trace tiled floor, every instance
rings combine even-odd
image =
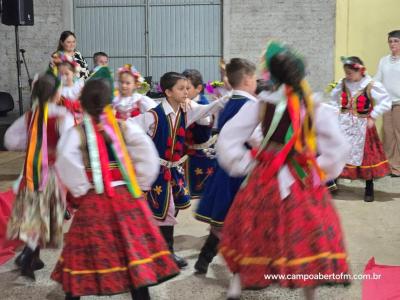
[[[345,181],[341,183],[340,190],[334,201],[341,218],[350,257],[350,261],[353,273],[361,273],[369,258],[374,256],[378,263],[400,265],[400,178],[392,178],[388,177],[376,182],[376,201],[372,203],[366,203],[362,201],[363,193],[362,183]],[[199,251],[207,233],[207,226],[195,220],[192,216],[191,208],[179,214],[179,223],[176,228],[176,234],[175,243],[177,252],[188,260],[190,266],[174,279],[156,287],[151,288],[152,299],[169,300],[205,299],[214,300],[223,300],[230,276],[220,256],[211,266],[207,276],[200,277],[193,274],[193,266]],[[51,271],[57,259],[59,251],[55,250],[44,250],[42,255],[46,265],[45,269],[37,272],[37,282],[30,282],[19,276],[12,261],[0,267],[0,299],[40,299],[59,300],[63,299],[63,293],[60,287],[49,279]],[[0,187],[2,191],[9,187],[12,179],[17,177],[23,163],[23,154],[2,152],[0,156]],[[317,293],[319,299],[346,300],[361,299],[361,281],[354,281],[350,287],[325,287],[319,288]],[[280,289],[274,286],[261,291],[244,291],[241,299],[301,299],[301,291]],[[120,295],[109,299],[131,299],[129,295]],[[82,299],[100,299],[96,297],[86,297]],[[193,209],[198,205],[193,200]]]

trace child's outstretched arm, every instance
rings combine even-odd
[[[192,102],[187,110],[187,122],[186,127],[190,126],[193,123],[205,117],[210,116],[220,111],[225,105],[228,102],[229,98],[227,97],[223,97],[209,104],[205,105],[201,105],[196,103],[192,101]]]

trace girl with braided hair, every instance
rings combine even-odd
[[[228,122],[222,130],[217,145],[218,160],[222,167],[232,176],[248,175],[236,196],[225,220],[220,246],[220,251],[234,275],[228,293],[228,299],[239,299],[242,288],[260,289],[277,282],[281,287],[304,288],[306,299],[314,299],[314,287],[326,283],[347,283],[346,279],[325,278],[320,280],[312,276],[321,272],[322,275],[348,273],[347,256],[343,242],[340,223],[325,185],[327,179],[335,178],[341,172],[348,146],[340,133],[335,113],[328,107],[315,103],[311,97],[311,92],[305,80],[305,67],[303,61],[288,48],[277,42],[271,42],[265,53],[265,65],[266,73],[275,84],[274,92],[262,92],[258,97],[263,101],[246,103],[238,114]],[[264,138],[259,148],[248,150],[243,143],[252,133],[261,120]],[[310,276],[306,280],[293,276],[299,274]]]

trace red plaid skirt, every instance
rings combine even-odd
[[[247,185],[238,192],[224,224],[220,249],[231,271],[240,274],[242,284],[244,288],[255,289],[266,287],[273,283],[277,283],[285,287],[308,287],[329,283],[348,283],[347,279],[333,278],[318,279],[314,276],[348,273],[347,255],[345,251],[339,219],[331,202],[329,193],[324,186],[313,189],[296,180],[291,189],[291,193],[285,200],[281,200],[277,178],[273,177],[269,182],[265,182],[260,174],[263,169],[268,167],[269,162],[260,162],[253,172]],[[313,277],[306,280],[300,278],[284,278],[279,276],[297,276],[301,274]],[[277,277],[266,278],[271,275]]]
[[[74,199],[75,204],[80,204],[74,216],[69,232],[65,234],[65,244],[60,258],[51,276],[52,279],[62,284],[64,291],[76,296],[93,295],[109,295],[127,292],[133,288],[155,285],[178,274],[179,270],[176,265],[157,226],[153,225],[153,216],[144,199],[133,199],[124,185],[123,187],[117,187],[114,198],[96,194],[92,191],[88,194],[80,198]]]
[[[380,140],[375,126],[371,128],[367,128],[366,135],[363,160],[361,166],[346,165],[341,174],[339,178],[344,178],[353,180],[357,179],[372,180],[370,179],[380,178],[388,175],[391,173],[391,169],[385,153],[383,147],[382,143]]]

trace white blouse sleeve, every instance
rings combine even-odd
[[[371,91],[371,95],[374,100],[374,105],[373,109],[371,113],[371,117],[375,119],[382,115],[386,112],[390,110],[392,106],[392,99],[388,93],[383,85],[379,82],[374,82]]]
[[[157,104],[154,100],[147,96],[143,95],[140,99],[140,109],[141,113],[144,113],[157,106]]]
[[[4,137],[4,145],[8,150],[15,151],[22,151],[26,150],[27,144],[27,137],[28,133],[27,130],[26,118],[26,114],[24,114],[24,115],[18,118],[7,130]]]
[[[316,107],[315,120],[317,135],[318,156],[317,161],[319,165],[326,174],[327,179],[335,179],[341,173],[346,161],[350,147],[344,135],[340,130],[337,116],[332,108],[325,104],[321,104]]]
[[[67,112],[61,119],[59,123],[59,132],[60,136],[61,136],[67,132],[70,128],[74,127],[75,123],[73,115],[71,113]]]
[[[132,160],[138,182],[142,190],[146,191],[149,190],[159,174],[160,170],[160,165],[158,153],[151,139],[138,125],[131,122],[126,122],[124,129],[124,137],[129,154]]]
[[[190,126],[193,123],[199,120],[208,116],[210,116],[220,111],[225,105],[229,99],[230,98],[224,97],[221,98],[209,104],[205,105],[201,105],[193,101],[192,100],[191,106],[187,111],[187,122],[186,127]]]
[[[152,136],[155,130],[156,122],[154,115],[152,112],[146,112],[144,113],[139,115],[131,118],[126,119],[126,123],[136,124],[138,126],[147,134],[150,136]]]
[[[58,175],[63,183],[74,197],[84,196],[92,186],[88,180],[84,164],[80,147],[81,143],[81,136],[76,128],[72,128],[62,135],[57,145],[57,156],[55,166]]]
[[[251,139],[259,123],[259,108],[260,102],[248,101],[239,111],[235,116],[224,125],[219,135],[216,147],[218,161],[222,168],[231,176],[238,177],[248,174],[255,162],[254,161],[249,150],[245,147],[245,143]],[[258,141],[262,135],[259,131],[255,136],[258,136]]]

